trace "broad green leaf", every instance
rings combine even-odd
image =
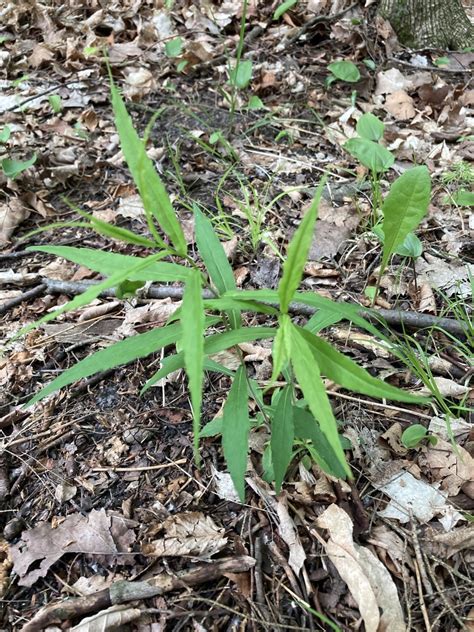
[[[204,338],[204,353],[206,356],[215,354],[243,342],[249,342],[261,339],[270,338],[274,337],[277,331],[277,328],[261,327],[255,327],[253,328],[242,328],[212,335]],[[162,366],[146,383],[141,392],[142,393],[149,389],[157,381],[165,377],[174,371],[184,367],[184,356],[182,352],[176,354],[167,358],[162,362]]]
[[[1,161],[1,167],[4,174],[7,178],[14,179],[20,174],[27,169],[33,165],[36,161],[37,157],[36,152],[29,160],[23,161],[13,159],[5,158]]]
[[[351,360],[348,356],[341,353],[324,340],[305,329],[294,326],[306,342],[314,357],[322,374],[347,389],[376,398],[413,403],[423,403],[429,401],[429,398],[422,397],[405,392],[372,376],[364,369]]]
[[[154,217],[165,233],[169,238],[178,254],[184,256],[188,250],[182,229],[173,209],[167,192],[150,158],[147,156],[145,146],[136,131],[119,92],[111,79],[111,88],[112,102],[117,130],[119,134],[121,147],[126,161],[138,190],[147,214]]]
[[[394,155],[382,145],[373,141],[363,138],[352,138],[345,143],[343,147],[353,156],[359,160],[366,168],[375,173],[381,173],[387,171],[393,164],[395,160]]]
[[[180,56],[183,48],[183,41],[181,37],[177,37],[169,40],[165,43],[165,52],[168,57],[173,58]]]
[[[190,270],[180,265],[167,262],[159,262],[158,260],[168,255],[166,251],[154,257],[158,262],[139,267],[132,273],[132,268],[136,268],[146,258],[132,256],[86,248],[77,248],[66,246],[34,246],[26,249],[33,251],[46,252],[68,260],[98,272],[105,276],[109,276],[120,271],[124,273],[130,272],[124,277],[130,280],[171,282],[187,280]]]
[[[436,437],[428,434],[428,430],[420,424],[413,424],[404,430],[401,437],[401,443],[408,449],[416,448],[424,439],[428,440],[431,444],[436,445],[437,441]]]
[[[145,356],[177,341],[181,335],[181,327],[178,323],[161,328],[156,328],[148,332],[131,337],[116,343],[89,356],[65,371],[58,377],[37,393],[25,406],[29,406],[39,401],[48,395],[65,386],[99,372],[119,366]]]
[[[334,62],[328,65],[328,69],[337,79],[345,81],[351,83],[357,82],[360,78],[360,73],[357,67],[353,62],[345,60],[341,60],[343,61]]]
[[[222,436],[222,442],[224,455],[232,480],[242,502],[245,500],[245,475],[247,466],[248,436],[250,425],[248,410],[248,388],[245,367],[241,366],[237,371],[226,402],[223,409]]]
[[[322,432],[317,421],[311,413],[299,406],[294,406],[293,412],[294,418],[294,431],[295,437],[305,440],[311,440],[314,447],[313,455],[318,465],[327,473],[338,478],[345,478],[346,474],[345,468],[340,463],[324,434]]]
[[[247,105],[248,109],[252,110],[256,110],[265,109],[266,107],[262,100],[256,95],[252,95],[249,100]]]
[[[288,467],[291,461],[294,436],[293,409],[292,401],[293,391],[293,386],[286,386],[283,390],[280,396],[275,410],[271,420],[271,450],[276,492],[279,493]]]
[[[201,273],[195,268],[191,272],[185,288],[181,310],[181,320],[183,332],[181,342],[184,355],[185,367],[188,378],[192,406],[195,459],[198,465],[200,461],[199,450],[199,437],[203,379],[204,343],[204,337],[205,317],[202,296]]]
[[[292,238],[288,248],[287,256],[283,266],[283,274],[278,287],[278,294],[280,302],[280,309],[282,313],[287,313],[289,305],[302,279],[304,266],[307,260],[308,253],[313,237],[314,227],[316,220],[320,201],[323,189],[326,183],[327,178],[323,177],[318,186],[312,203]]]
[[[193,212],[195,216],[195,233],[196,243],[200,254],[210,278],[216,289],[219,294],[236,288],[233,272],[222,245],[215,232],[210,221],[204,215],[197,205],[193,205]],[[230,310],[228,313],[231,324],[234,329],[240,327],[240,315],[238,310]]]
[[[431,184],[429,172],[426,166],[418,166],[407,171],[398,178],[392,185],[389,193],[382,206],[383,222],[382,228],[384,235],[383,255],[379,275],[383,273],[390,257],[403,242],[408,233],[415,230],[426,213],[429,205],[431,189]]]
[[[369,140],[377,142],[383,137],[384,131],[384,124],[378,117],[369,112],[362,115],[357,122],[356,129],[360,137]]]
[[[9,139],[11,135],[11,130],[10,126],[6,125],[1,129],[0,134],[0,143],[6,143]]]
[[[419,238],[411,231],[405,238],[403,242],[396,249],[395,253],[401,256],[415,259],[421,256],[423,251],[423,247],[421,242]]]
[[[286,0],[279,5],[274,12],[273,16],[273,20],[277,20],[296,4],[299,0]]]
[[[203,427],[200,433],[200,437],[203,438],[213,437],[222,434],[223,419],[221,415],[220,417],[214,418]]]
[[[157,261],[161,254],[156,255],[140,259],[138,263],[128,269],[118,271],[105,280],[96,284],[91,285],[87,290],[70,301],[39,319],[23,328],[13,336],[11,340],[13,340],[44,323],[54,319],[61,314],[78,308],[88,304],[98,296],[104,290],[120,285],[123,281],[133,278],[135,273],[139,273],[143,269]]]
[[[251,60],[239,60],[236,66],[231,72],[230,83],[239,89],[243,89],[247,88],[251,80],[252,76],[253,68],[253,64]]]
[[[319,367],[300,329],[293,325],[291,332],[291,362],[296,378],[313,416],[318,420],[320,427],[342,468],[348,476],[352,475],[346,462],[344,452],[340,443],[336,422],[320,373]]]

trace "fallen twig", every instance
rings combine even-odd
[[[85,597],[65,600],[59,603],[50,604],[42,609],[27,623],[22,627],[22,632],[36,632],[52,625],[56,625],[71,619],[76,619],[92,613],[100,611],[114,605],[161,595],[178,589],[214,581],[229,573],[239,573],[248,571],[254,566],[255,560],[249,556],[240,556],[229,558],[225,558],[206,564],[201,564],[172,575],[165,573],[158,575],[147,581],[117,581],[108,588],[91,595]]]
[[[461,323],[454,319],[444,318],[422,313],[388,309],[370,310],[361,309],[360,315],[372,322],[384,321],[390,326],[415,330],[434,327],[441,329],[457,337],[465,338],[465,331]],[[60,281],[43,278],[43,282],[50,293],[78,294],[83,292],[97,282],[74,282]],[[159,286],[151,285],[146,292],[140,292],[139,296],[143,298],[161,299],[168,298],[179,300],[183,297],[183,288],[175,286]],[[312,307],[298,303],[292,303],[289,310],[294,314],[312,316],[317,310]],[[100,297],[116,297],[115,290],[111,288],[101,293]],[[203,298],[213,298],[212,292],[204,290]]]
[[[23,302],[32,298],[35,298],[43,294],[46,289],[46,284],[42,283],[29,290],[24,292],[17,296],[1,304],[0,305],[0,315],[2,315],[21,304]]]

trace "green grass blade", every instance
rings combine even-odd
[[[158,244],[153,241],[124,228],[112,224],[95,217],[71,204],[68,204],[70,207],[90,222],[90,227],[98,233],[126,243],[143,246],[147,248],[155,248],[158,246],[166,248],[166,244],[162,240]]]
[[[371,397],[418,404],[428,403],[429,398],[405,392],[372,376],[363,368],[358,365],[347,356],[337,350],[324,340],[307,330],[297,327],[300,334],[305,339],[319,366],[321,373],[336,383],[349,390],[367,395]]]
[[[199,451],[199,437],[203,379],[204,341],[205,318],[202,295],[201,274],[198,269],[193,269],[190,274],[185,288],[181,310],[181,320],[183,332],[181,341],[184,355],[185,367],[188,378],[192,405],[195,461],[199,465],[200,460]]]
[[[138,358],[144,357],[161,348],[176,342],[181,335],[181,325],[176,323],[162,328],[157,328],[145,333],[136,335],[119,342],[99,351],[77,363],[39,391],[25,406],[29,406],[39,401],[48,395],[65,386],[94,374],[132,361]]]
[[[248,388],[245,367],[241,366],[237,371],[223,410],[222,441],[224,456],[233,482],[242,502],[245,500],[245,476],[247,465],[248,437],[250,426],[248,411]]]
[[[147,156],[145,146],[135,130],[120,93],[111,80],[111,95],[116,127],[119,134],[122,151],[140,195],[146,213],[153,216],[159,225],[170,240],[178,254],[184,256],[188,250],[183,232],[170,201],[168,194],[150,158]]]
[[[322,431],[340,463],[347,475],[351,476],[350,470],[346,462],[344,452],[340,443],[336,422],[320,373],[319,367],[304,337],[296,326],[291,327],[291,362],[298,382],[311,412],[318,421]]]
[[[273,467],[274,471],[276,492],[279,493],[288,467],[291,461],[294,436],[293,407],[292,403],[293,391],[293,386],[286,386],[281,393],[271,421],[271,450]]]
[[[154,256],[158,262],[131,272],[132,269],[146,259],[143,258],[86,248],[76,248],[68,246],[32,246],[26,250],[44,252],[58,256],[98,272],[106,276],[110,276],[120,271],[125,272],[129,271],[130,275],[126,277],[130,280],[145,281],[156,281],[167,282],[186,281],[189,275],[190,269],[177,264],[166,262],[162,262],[158,260],[165,257],[169,254],[165,251]]]
[[[193,205],[193,210],[195,217],[195,230],[196,244],[209,276],[219,295],[227,291],[236,289],[235,278],[234,280],[233,272],[222,245],[215,232],[210,221],[204,215],[197,205]],[[240,314],[238,310],[233,309],[228,311],[229,319],[232,327],[235,328],[241,327]]]
[[[403,242],[408,234],[416,229],[428,210],[431,192],[431,182],[429,172],[426,166],[419,166],[408,170],[399,177],[392,185],[389,193],[382,206],[383,218],[382,228],[384,235],[383,255],[379,275],[383,273],[390,257]]]
[[[326,183],[327,178],[323,177],[318,186],[312,203],[310,207],[295,233],[288,247],[287,257],[283,266],[283,274],[278,287],[278,294],[280,302],[280,309],[282,313],[287,313],[289,304],[293,299],[294,294],[298,288],[302,278],[304,266],[307,260],[308,253],[313,237],[314,227],[317,216],[319,204],[323,189]]]

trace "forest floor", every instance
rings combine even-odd
[[[413,260],[395,254],[383,275],[375,308],[388,310],[392,345],[412,351],[403,362],[369,335],[343,321],[322,329],[324,337],[376,376],[409,392],[437,392],[426,407],[376,400],[327,384],[333,409],[347,443],[347,457],[355,477],[351,484],[326,475],[308,458],[311,446],[300,445],[278,496],[264,471],[269,428],[261,424],[251,432],[245,504],[240,502],[227,471],[218,437],[201,439],[201,468],[193,460],[192,420],[186,376],[179,370],[140,396],[138,392],[162,361],[160,354],[88,378],[27,409],[22,406],[45,384],[81,359],[115,341],[163,324],[181,303],[175,299],[99,297],[91,306],[65,314],[7,345],[0,361],[0,520],[1,630],[244,630],[474,630],[473,573],[473,520],[472,329],[473,222],[471,213],[474,176],[472,52],[409,51],[400,47],[388,24],[376,16],[374,7],[340,0],[303,0],[273,20],[279,2],[249,1],[243,60],[252,62],[250,83],[233,93],[228,79],[239,38],[242,3],[177,0],[170,9],[150,0],[5,3],[0,34],[0,184],[0,318],[4,340],[80,292],[84,282],[101,278],[86,268],[26,247],[38,244],[80,246],[142,256],[144,249],[101,236],[83,225],[72,204],[105,221],[148,235],[144,212],[122,154],[114,124],[107,73],[101,51],[106,47],[114,79],[141,134],[154,114],[148,148],[184,228],[190,251],[196,257],[192,208],[195,203],[211,218],[232,264],[238,289],[276,288],[288,244],[325,172],[329,174],[301,289],[369,308],[383,249],[373,229],[377,222],[376,195],[367,170],[343,148],[363,113],[372,112],[386,125],[382,142],[396,159],[379,181],[383,198],[396,177],[415,165],[427,165],[432,179],[431,204],[417,231],[423,252]],[[249,375],[263,385],[271,376],[271,344],[263,341],[221,355],[219,361],[232,370],[243,353]],[[204,424],[219,414],[229,392],[230,378],[211,372],[206,377],[202,418]],[[330,63],[342,60],[354,62],[361,75],[355,82],[328,81]],[[403,430],[419,423],[438,441],[422,440],[410,449],[400,440]],[[411,313],[416,321],[412,328],[401,327],[400,314]],[[443,329],[434,324],[439,316],[450,319]],[[11,160],[32,162],[25,170]]]

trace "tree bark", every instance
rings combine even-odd
[[[401,43],[412,48],[438,48],[446,50],[458,50],[474,45],[474,27],[463,8],[460,0],[381,0],[380,14],[391,23]]]

